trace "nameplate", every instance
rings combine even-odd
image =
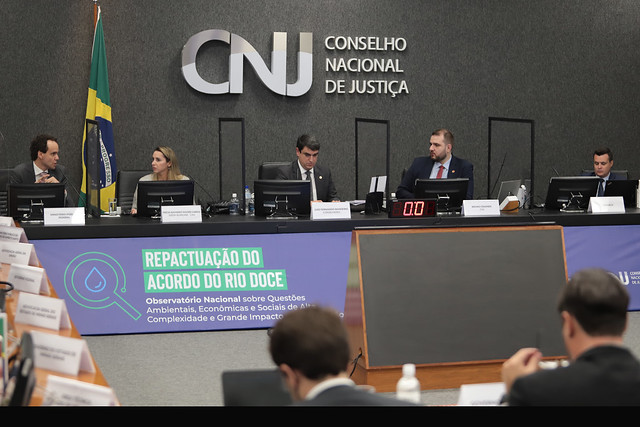
[[[500,211],[499,204],[497,199],[489,199],[487,200],[464,200],[462,208],[462,215],[467,216],[500,216]]]
[[[95,369],[85,340],[81,339],[61,336],[51,333],[42,332],[34,330],[30,332],[34,345],[34,361],[36,367],[58,372],[69,375],[77,376],[80,371],[95,373]]]
[[[28,242],[24,229],[13,226],[5,225],[0,225],[0,240],[17,242],[26,243]]]
[[[589,203],[588,212],[599,213],[625,213],[624,199],[620,196],[607,196],[603,197],[591,197]]]
[[[177,206],[161,206],[161,221],[164,223],[202,222],[202,213],[200,205],[179,205]]]
[[[44,226],[53,225],[85,225],[85,211],[83,207],[64,207],[60,208],[44,208]]]
[[[506,391],[504,383],[486,383],[482,384],[461,384],[458,402],[458,406],[499,406]]]
[[[29,293],[49,295],[50,293],[47,276],[44,268],[18,264],[11,264],[7,280],[13,285],[16,290]]]
[[[19,293],[15,317],[15,322],[54,330],[69,329],[71,324],[64,299],[55,298],[28,293]]]
[[[118,405],[114,391],[110,388],[105,386],[85,382],[69,378],[65,378],[53,375],[48,375],[43,400],[41,406],[113,406]]]
[[[0,216],[0,225],[3,226],[15,227],[15,222],[13,218],[12,217]]]
[[[311,204],[311,219],[314,220],[337,219],[351,219],[351,212],[349,202],[315,202]]]
[[[0,241],[0,263],[38,266],[39,262],[37,258],[33,244],[28,243],[12,242]]]

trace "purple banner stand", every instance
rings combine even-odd
[[[575,272],[582,269],[596,267],[605,269],[617,275],[626,286],[630,295],[630,311],[640,310],[640,225],[616,226],[565,227],[564,230],[567,270],[569,277]]]
[[[271,327],[286,311],[314,304],[329,306],[343,313],[344,307],[351,240],[351,232],[332,233],[295,233],[289,234],[93,239],[32,240],[37,254],[58,296],[65,299],[69,313],[80,333],[84,335],[119,334],[186,331],[254,329]]]

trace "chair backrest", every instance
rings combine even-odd
[[[278,175],[278,171],[283,169],[291,164],[291,162],[263,162],[259,167],[258,175],[258,179],[276,179]]]
[[[116,197],[118,201],[118,205],[126,212],[130,210],[133,200],[133,196],[135,192],[139,179],[150,172],[147,170],[119,170],[117,174],[116,187]]]
[[[10,169],[0,169],[0,216],[8,216],[8,193],[7,186],[9,182]]]
[[[629,175],[628,170],[613,170],[613,168],[610,172],[616,175],[620,176],[624,179],[627,180],[629,179]],[[590,174],[594,172],[593,169],[583,169],[582,174],[585,175]]]

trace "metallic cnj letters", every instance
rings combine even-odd
[[[303,95],[310,89],[312,82],[312,33],[299,33],[300,49],[298,53],[298,81],[293,84],[287,84],[286,77],[287,63],[287,33],[274,31],[271,69],[270,71],[256,50],[243,38],[226,30],[213,30],[203,31],[192,36],[184,46],[182,52],[182,72],[185,79],[192,88],[200,92],[208,94],[220,94],[233,93],[238,94],[243,92],[243,73],[244,57],[248,60],[263,83],[271,90],[277,94],[294,97]],[[203,44],[210,41],[220,41],[230,45],[231,51],[229,59],[229,80],[222,83],[211,83],[204,80],[198,73],[196,67],[196,54]]]

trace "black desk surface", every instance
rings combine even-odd
[[[563,226],[621,225],[640,224],[640,209],[627,209],[626,213],[615,214],[563,213],[538,209],[528,209],[514,213],[502,214],[498,217],[487,217],[443,216],[415,219],[388,218],[386,213],[375,215],[366,215],[353,212],[351,220],[312,220],[308,219],[286,220],[269,220],[257,217],[218,215],[209,218],[203,217],[202,223],[187,223],[165,224],[156,219],[126,216],[107,218],[87,218],[84,226],[45,226],[41,224],[22,224],[29,240],[50,239],[66,239],[174,236],[203,235],[254,234],[351,231],[357,228],[384,227],[442,227],[493,226],[555,224]]]

